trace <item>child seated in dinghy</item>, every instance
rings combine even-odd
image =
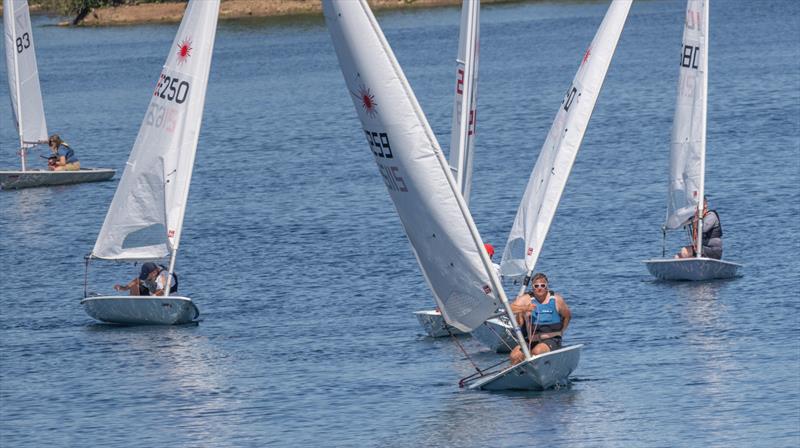
[[[142,265],[139,276],[125,285],[114,285],[114,289],[118,291],[129,290],[131,296],[163,296],[168,276],[168,270],[163,266],[151,262],[147,262]],[[177,275],[173,273],[173,277],[170,288],[170,294],[177,292]]]
[[[80,163],[70,146],[60,138],[59,134],[54,134],[49,137],[48,143],[51,150],[52,154],[48,161],[48,169],[52,171],[75,171],[80,170]]]
[[[703,210],[702,256],[715,259],[721,259],[723,249],[721,224],[718,213],[714,210],[709,210],[707,199],[704,197]],[[696,245],[698,217],[696,213],[693,218],[685,224],[689,226],[692,237],[692,244],[682,248],[675,258],[690,258],[696,256]]]
[[[562,337],[568,326],[571,319],[571,311],[561,295],[549,290],[547,277],[542,273],[536,273],[532,280],[532,290],[517,297],[511,306],[526,342],[529,346],[531,354],[535,356],[559,349],[562,345]],[[510,360],[512,364],[518,364],[524,360],[525,356],[519,345],[510,352]]]

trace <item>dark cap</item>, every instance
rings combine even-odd
[[[150,273],[153,271],[157,270],[158,268],[156,264],[152,262],[147,262],[142,265],[139,277],[140,280],[146,280]]]

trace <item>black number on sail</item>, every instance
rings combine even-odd
[[[161,73],[159,81],[153,95],[169,101],[173,101],[178,104],[182,104],[186,100],[190,86],[187,81],[182,81],[178,79]]]
[[[378,133],[365,130],[366,137],[372,151],[375,156],[389,159],[393,158],[393,156],[389,141],[388,134],[386,133]]]
[[[17,53],[21,53],[26,49],[30,47],[30,38],[29,33],[25,33],[21,36],[16,38],[16,45]]]
[[[575,87],[571,87],[566,96],[564,102],[564,109],[565,111],[569,111],[569,110],[577,92],[577,90]]]
[[[698,69],[697,60],[700,51],[700,47],[685,45],[683,49],[681,60],[681,66],[687,68]]]

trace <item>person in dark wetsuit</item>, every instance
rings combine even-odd
[[[522,332],[533,356],[538,355],[561,348],[563,334],[566,330],[571,319],[571,312],[567,304],[561,295],[549,290],[547,277],[542,273],[536,273],[532,280],[532,290],[517,297],[510,307],[515,315],[517,322],[522,328]],[[525,356],[520,346],[516,346],[509,355],[512,365],[524,361]]]
[[[714,210],[709,210],[707,201],[704,197],[703,214],[702,251],[701,255],[708,258],[721,259],[723,251],[722,234],[722,229],[720,219],[718,213]],[[690,229],[692,237],[692,244],[681,249],[675,258],[690,258],[696,256],[696,238],[698,217],[694,216],[687,224]]]

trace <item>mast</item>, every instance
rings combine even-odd
[[[524,293],[530,276],[536,265],[588,125],[629,11],[632,1],[613,0],[610,5],[592,41],[584,54],[580,66],[564,96],[530,176],[505,247],[501,264],[504,275],[515,277],[524,275],[525,279],[519,293]]]
[[[453,174],[462,194],[468,204],[471,188],[472,166],[472,160],[476,122],[476,105],[478,45],[480,0],[464,0],[462,7],[461,31],[459,41],[459,50],[457,58],[456,87],[456,92],[453,110],[453,120],[451,132],[450,159],[450,168]]]
[[[21,88],[18,57],[18,53],[13,47],[7,50],[13,53],[15,85],[16,106],[17,124],[20,146],[21,170],[26,172],[26,150],[23,133],[23,115],[21,107],[21,97],[20,99]],[[7,8],[4,14],[7,14],[10,19],[12,40],[17,37],[15,12],[13,2],[3,2]]]
[[[700,168],[699,191],[697,234],[696,248],[695,250],[697,259],[702,257],[702,246],[703,224],[704,218],[703,213],[705,202],[705,164],[707,140],[708,77],[709,21],[710,0],[705,0],[703,6],[703,47],[701,50],[701,58],[703,94],[703,101],[701,117],[701,149]]]
[[[466,223],[474,244],[478,249],[478,253],[482,264],[489,277],[491,285],[501,302],[513,326],[517,340],[528,360],[531,356],[525,341],[520,328],[517,324],[504,290],[501,285],[496,272],[483,246],[483,242],[467,206],[464,197],[459,193],[459,187],[456,183],[442,152],[440,150],[435,152],[436,157],[456,201],[459,210]],[[401,83],[414,112],[422,123],[426,124],[423,129],[430,142],[436,142],[435,136],[424,118],[424,114],[407,81]],[[382,32],[375,33],[384,49],[391,49]],[[402,70],[393,56],[389,62],[397,73],[402,73]],[[371,12],[365,0],[361,0],[363,10]],[[377,27],[377,23],[371,21],[375,19],[371,17],[370,24]]]

